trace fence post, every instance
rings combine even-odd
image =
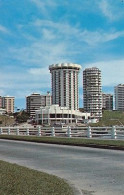
[[[55,137],[55,130],[53,126],[52,129],[52,136]]]
[[[10,126],[8,129],[8,135],[10,135]]]
[[[40,138],[41,134],[41,127],[39,125],[38,130],[38,135]]]
[[[16,134],[18,137],[19,133],[19,128],[17,128],[16,130]]]
[[[71,137],[71,127],[69,125],[68,128],[67,133],[68,137]]]
[[[88,138],[92,138],[92,135],[91,128],[92,127],[88,126],[87,131],[87,136]]]
[[[3,133],[2,126],[0,129],[0,135]]]
[[[118,138],[117,137],[116,128],[115,126],[112,126],[111,134],[111,138],[114,139]]]
[[[27,136],[29,136],[29,128],[27,128],[26,133]]]

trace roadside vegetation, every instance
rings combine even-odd
[[[29,115],[26,111],[22,110],[22,111],[9,114],[0,115],[0,126],[4,127],[5,126],[12,126],[16,124],[20,124],[26,122],[27,122],[28,118],[29,120]]]
[[[124,141],[122,140],[107,140],[93,139],[77,138],[71,138],[49,137],[44,137],[28,136],[22,136],[6,135],[0,135],[0,139],[7,139],[12,140],[25,141],[41,143],[56,144],[64,145],[79,146],[94,147],[98,148],[102,148],[119,149],[124,150]]]
[[[102,118],[98,123],[94,124],[89,124],[92,126],[112,126],[117,125],[121,126],[119,125],[123,126],[122,125],[124,126],[124,112],[118,111],[110,111],[104,110],[103,112],[103,116]]]
[[[11,164],[3,161],[0,161],[0,194],[3,195],[49,195],[72,195],[74,194],[72,189],[64,180],[59,178],[55,176],[40,172],[23,167],[15,164]]]
[[[0,126],[3,126],[1,127],[6,126],[12,125],[15,121],[14,117],[13,116],[5,115],[0,115]]]

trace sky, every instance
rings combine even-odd
[[[80,64],[82,67],[79,74],[79,91],[80,107],[83,107],[83,88],[82,73],[85,68],[92,67],[96,67],[100,69],[102,74],[102,91],[106,93],[110,93],[114,94],[114,86],[124,82],[124,2],[121,0],[19,0],[0,0],[0,96],[15,96],[15,107],[22,109],[26,109],[26,96],[35,93],[45,94],[49,91],[51,91],[51,76],[49,70],[49,65],[53,64],[66,62]]]

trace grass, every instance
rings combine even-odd
[[[118,149],[123,149],[124,151],[124,141],[122,140],[105,140],[93,139],[77,138],[71,138],[49,137],[43,137],[27,136],[22,136],[6,135],[0,135],[0,139],[8,139],[13,140],[26,141],[33,142],[44,143],[55,144],[70,145],[81,146],[96,147],[100,147]]]
[[[11,164],[3,161],[0,161],[0,194],[3,195],[73,195],[73,192],[71,188],[64,180],[59,178],[55,176],[40,172],[23,167],[15,164]]]
[[[104,112],[103,110],[103,116],[101,120],[96,124],[90,124],[93,126],[107,126],[120,125],[124,125],[124,112],[120,111],[109,111],[105,110]]]

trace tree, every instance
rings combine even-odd
[[[24,111],[19,112],[16,117],[16,120],[18,123],[27,122],[28,118],[29,120],[29,115],[26,111],[22,110]]]

